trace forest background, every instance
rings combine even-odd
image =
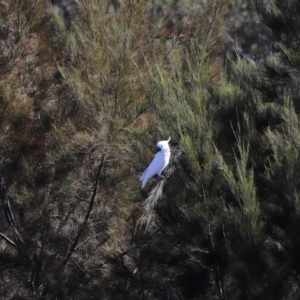
[[[298,299],[300,284],[300,160],[299,95],[300,69],[300,1],[252,0],[218,0],[106,1],[102,0],[56,1],[9,0],[0,3],[0,299],[271,299]],[[165,172],[165,180],[152,179],[143,190],[138,178],[153,157],[156,143],[171,136],[171,162]]]

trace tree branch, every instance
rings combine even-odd
[[[6,236],[0,232],[0,237],[2,238],[11,245],[15,247],[17,247],[17,244],[16,244],[10,239]]]
[[[77,234],[71,246],[70,247],[65,260],[64,259],[63,265],[65,266],[68,262],[75,249],[81,235],[83,231],[86,226],[88,220],[90,216],[94,203],[97,192],[97,189],[101,173],[102,170],[106,161],[106,155],[103,155],[97,172],[95,184],[87,212],[84,220],[82,224],[80,224]]]

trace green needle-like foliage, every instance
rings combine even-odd
[[[68,26],[58,28],[47,1],[0,1],[0,299],[11,299],[294,299],[299,298],[300,242],[298,231],[300,223],[300,191],[299,68],[299,3],[295,1],[254,1],[250,3],[241,0],[183,1],[121,1],[81,0],[68,13]],[[164,172],[165,180],[153,177],[142,190],[138,178],[153,158],[156,143],[170,137],[171,161]],[[244,22],[248,26],[242,34]],[[260,19],[252,20],[255,13]],[[242,13],[235,19],[236,12]]]

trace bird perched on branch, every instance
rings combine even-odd
[[[140,180],[142,183],[142,188],[144,187],[148,180],[157,174],[159,178],[164,179],[164,176],[161,174],[165,168],[166,168],[169,163],[170,157],[170,149],[169,144],[168,144],[171,138],[169,137],[170,138],[166,141],[162,141],[158,142],[156,147],[158,151],[154,158],[148,167],[145,171],[140,178]]]

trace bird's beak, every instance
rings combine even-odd
[[[157,147],[156,146],[157,152],[160,152],[161,150],[161,148]]]

